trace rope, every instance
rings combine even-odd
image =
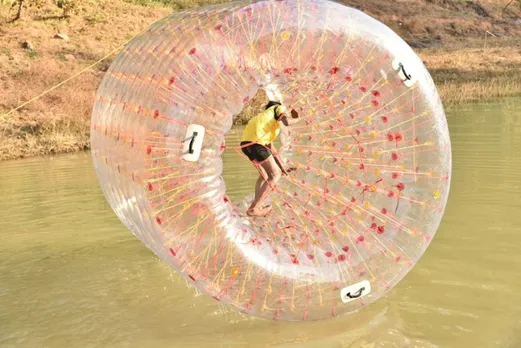
[[[58,88],[77,77],[100,63],[109,57],[123,48],[131,41],[138,36],[145,32],[149,27],[163,19],[159,19],[149,25],[144,29],[138,33],[121,45],[94,63],[88,66],[79,72],[70,77],[54,86],[46,90],[28,101],[23,103],[15,108],[4,114],[0,115],[0,118],[4,118],[21,109],[27,105],[39,99],[45,95]]]

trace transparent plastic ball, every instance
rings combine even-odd
[[[244,313],[275,320],[316,320],[352,313],[382,297],[408,273],[424,253],[437,230],[445,208],[450,187],[451,149],[445,114],[433,80],[416,53],[391,29],[360,11],[332,1],[289,0],[279,1],[236,2],[175,13],[155,24],[130,42],[112,63],[97,92],[92,118],[91,141],[95,166],[103,192],[119,218],[146,246],[207,295]],[[225,137],[243,106],[263,88],[271,100],[277,100],[300,115],[298,124],[282,128],[280,154],[283,164],[296,169],[280,181],[268,200],[274,209],[267,218],[249,218],[244,213],[253,195],[235,203],[228,198],[222,176],[224,151],[234,151],[240,144],[226,144]]]

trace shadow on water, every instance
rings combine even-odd
[[[453,149],[453,167],[452,188],[445,216],[433,242],[422,259],[406,278],[384,298],[356,314],[335,320],[311,323],[271,322],[242,316],[223,307],[208,297],[199,295],[157,258],[120,223],[102,196],[89,154],[81,154],[7,162],[0,164],[0,245],[0,347],[66,347],[76,344],[84,346],[137,347],[258,347],[269,346],[294,347],[519,347],[521,324],[519,230],[521,223],[521,101],[505,101],[504,103],[454,108],[448,111]],[[225,176],[231,199],[241,199],[251,191],[257,173],[248,163],[233,153],[225,153]],[[231,132],[228,141],[237,142],[239,132]]]

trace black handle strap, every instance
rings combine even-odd
[[[406,80],[411,80],[411,76],[406,72],[404,67],[402,63],[399,63],[399,70],[400,68],[406,78]]]
[[[363,287],[356,292],[357,293],[352,294],[349,291],[346,295],[346,297],[351,298],[349,299],[354,299],[358,298],[362,295],[364,290],[365,290],[365,287]]]
[[[193,146],[193,145],[198,134],[199,133],[194,131],[189,146],[189,153],[192,154],[194,153]]]

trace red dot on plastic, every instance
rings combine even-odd
[[[314,255],[310,254],[307,255],[308,259],[313,260],[314,259]]]
[[[337,73],[340,69],[338,67],[334,67],[330,69],[329,74],[333,75]]]
[[[215,26],[214,29],[215,30],[221,30],[223,25],[221,24],[219,24]]]
[[[155,110],[154,113],[154,117],[153,115],[154,119],[157,119],[158,118],[160,114],[158,110]]]
[[[381,211],[382,214],[385,215],[386,215],[388,211],[387,210],[386,208],[382,208]]]
[[[196,48],[192,48],[189,52],[189,55],[194,55],[196,52]]]
[[[359,242],[363,242],[365,240],[364,236],[360,236],[358,237],[357,238],[358,243]]]
[[[161,218],[157,217],[156,218],[156,222],[160,225],[162,225],[162,221]]]
[[[370,227],[372,229],[376,229],[377,228],[377,224],[376,223],[372,223]]]
[[[170,86],[174,85],[176,81],[175,77],[171,77],[169,80],[169,86]]]
[[[345,246],[341,249],[345,252],[348,252],[349,251],[349,247],[347,246]]]
[[[378,105],[379,107],[379,102],[376,100],[372,100],[372,102],[371,102],[373,106],[377,107]]]
[[[348,76],[344,79],[348,82],[351,82],[352,81],[352,77]]]
[[[175,257],[176,255],[176,251],[174,249],[170,248],[169,247],[169,251],[171,255]]]
[[[147,154],[150,155],[152,151],[152,150],[151,146],[148,146],[147,149]]]
[[[372,92],[373,96],[375,97],[379,97],[380,96],[380,92],[376,90]]]
[[[398,158],[398,154],[394,153],[392,153],[392,160],[397,160]]]
[[[397,187],[399,191],[403,191],[405,189],[405,185],[403,183],[399,183],[397,186]]]
[[[360,91],[364,92],[364,94],[367,90],[367,88],[365,87],[360,87]]]
[[[387,116],[383,116],[382,119],[383,123],[388,123],[389,120]]]
[[[395,195],[393,191],[389,191],[388,193],[388,197],[391,198],[395,196],[393,195]]]
[[[332,257],[332,252],[328,252],[330,251],[326,252],[325,251],[325,256],[329,258]]]
[[[151,191],[153,190],[153,186],[152,183],[148,183],[148,190]]]
[[[392,133],[388,133],[387,135],[387,139],[390,141],[394,141],[394,135]]]
[[[395,139],[397,142],[403,140],[403,138],[402,134],[398,133],[395,134]]]
[[[339,255],[337,259],[339,260],[337,261],[345,261],[346,260],[346,256],[344,255]]]

